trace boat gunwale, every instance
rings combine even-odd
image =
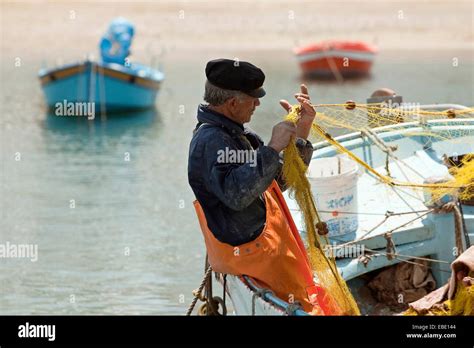
[[[427,126],[432,131],[455,130],[460,127],[464,128],[471,127],[474,131],[474,118],[464,118],[460,119],[448,119],[430,120],[426,121],[426,126],[416,121],[412,122],[406,122],[397,124],[371,128],[374,133],[381,137],[382,140],[391,140],[398,139],[405,136],[406,133],[419,130],[421,132],[426,131]],[[353,132],[334,137],[335,140],[341,143],[344,143],[356,140],[360,141],[364,141],[362,132],[358,131],[359,132]],[[333,146],[326,141],[320,141],[313,144],[313,153],[321,151],[323,152],[335,152],[335,150],[329,149]],[[459,123],[458,128],[451,129],[456,126],[456,123]],[[317,153],[314,157],[315,158],[319,157]],[[447,126],[446,123],[452,123]],[[467,126],[466,123],[470,123]]]
[[[164,80],[164,74],[160,71],[152,68],[153,74],[160,74],[159,78],[146,76],[148,77],[141,76],[136,72],[132,70],[128,70],[118,64],[111,64],[91,61],[85,60],[87,61],[68,64],[63,66],[47,70],[43,69],[39,71],[38,76],[43,87],[53,82],[74,76],[83,72],[90,67],[96,73],[100,73],[105,76],[123,81],[140,86],[141,87],[152,89],[159,89],[162,81]],[[57,74],[64,75],[59,77],[55,76]]]
[[[243,276],[237,277],[238,281],[242,282],[250,291],[255,294],[253,295],[258,297],[253,300],[257,300],[259,299],[268,303],[273,306],[277,310],[286,313],[290,308],[291,304],[275,296],[271,291],[271,289],[265,289],[260,287],[255,283],[253,278],[245,275],[241,275]],[[298,316],[307,316],[310,314],[302,309],[298,308],[294,310],[293,315]],[[270,292],[266,292],[262,293],[263,290],[270,290]],[[254,295],[260,293],[262,295]]]

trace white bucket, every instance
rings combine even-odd
[[[336,157],[313,159],[308,169],[308,178],[311,184],[318,211],[325,211],[320,213],[321,219],[328,224],[329,237],[344,235],[356,232],[358,228],[357,201],[357,185],[359,170],[358,166],[355,162],[344,156],[334,156]]]

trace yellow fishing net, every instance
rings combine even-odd
[[[370,133],[370,128],[391,125],[400,125],[400,123],[413,122],[418,126],[403,133],[405,137],[415,136],[424,137],[427,145],[434,139],[441,140],[447,140],[455,148],[457,144],[464,142],[472,142],[472,138],[466,139],[473,131],[472,121],[474,117],[474,108],[470,108],[459,110],[433,111],[421,110],[417,108],[407,109],[385,107],[378,104],[357,104],[353,102],[347,102],[343,104],[325,104],[317,105],[317,123],[313,124],[312,134],[317,139],[326,141],[335,147],[340,153],[344,153],[383,183],[393,186],[404,187],[416,190],[425,190],[430,192],[432,202],[436,201],[447,195],[458,196],[462,200],[468,200],[474,198],[474,163],[472,155],[465,157],[459,165],[459,169],[453,172],[454,178],[441,183],[418,183],[395,180],[390,175],[376,170],[352,152],[347,150],[332,137],[331,133],[340,130],[347,133],[348,131]],[[430,120],[442,120],[452,120],[456,122],[449,130],[435,131],[426,123]]]
[[[459,315],[474,316],[474,286],[472,285],[469,286],[462,283],[458,283],[457,286],[456,292],[453,299],[445,301],[442,308],[438,310],[434,309],[432,315]]]
[[[318,283],[322,285],[331,297],[330,301],[334,314],[347,315],[360,315],[359,309],[348,288],[346,283],[338,272],[334,258],[327,257],[323,250],[323,243],[330,244],[325,236],[323,242],[316,229],[317,223],[321,223],[312,194],[310,184],[306,176],[306,171],[307,167],[299,155],[295,142],[293,140],[284,151],[283,175],[289,190],[294,196],[302,212],[304,218],[304,222],[308,237],[308,253],[311,264],[317,278]],[[294,108],[286,118],[286,120],[296,122],[298,108]]]
[[[473,156],[465,156],[462,160],[460,165],[453,167],[450,171],[453,179],[440,183],[421,183],[397,181],[390,177],[389,173],[384,174],[373,168],[355,154],[342,146],[330,133],[338,130],[366,132],[372,127],[398,124],[402,122],[417,122],[420,126],[410,133],[405,133],[404,136],[415,136],[438,137],[460,141],[470,133],[462,128],[464,118],[468,126],[467,118],[474,117],[474,108],[462,110],[448,110],[441,112],[414,110],[405,110],[381,106],[380,104],[357,104],[353,102],[347,102],[343,104],[324,104],[316,105],[316,115],[315,122],[312,126],[311,133],[317,140],[323,140],[334,146],[340,153],[344,153],[383,183],[392,186],[399,186],[417,189],[429,190],[433,201],[437,200],[447,194],[460,196],[461,199],[474,199],[474,163]],[[336,313],[348,315],[361,315],[358,307],[345,282],[337,270],[335,259],[332,255],[327,256],[324,250],[324,246],[329,244],[327,236],[327,228],[321,220],[314,201],[310,184],[306,176],[307,167],[299,156],[296,146],[293,140],[284,151],[283,175],[290,191],[301,210],[308,237],[308,252],[311,263],[319,284],[323,286],[332,298]],[[434,132],[428,127],[423,126],[428,119],[456,119],[456,127],[450,132]],[[300,106],[294,106],[284,120],[298,122]]]
[[[441,316],[474,316],[474,285],[466,285],[459,281],[456,286],[456,291],[454,297],[451,299],[446,300],[442,303],[434,305],[433,307],[425,312],[418,313],[414,308],[410,308],[401,314],[408,316],[430,315]]]

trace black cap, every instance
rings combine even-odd
[[[262,86],[265,79],[265,76],[262,70],[250,63],[242,61],[226,59],[215,59],[207,63],[205,72],[208,81],[214,85],[223,89],[240,91],[252,97],[257,98],[263,97],[266,93]]]

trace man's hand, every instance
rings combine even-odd
[[[307,87],[303,83],[300,87],[300,93],[296,93],[295,97],[301,105],[301,110],[299,114],[300,118],[297,124],[296,136],[300,138],[307,139],[311,130],[311,126],[314,120],[316,113],[314,109],[311,105],[310,97],[309,96]],[[284,108],[286,112],[290,112],[292,106],[288,101],[284,100],[280,100],[280,105]]]
[[[285,148],[286,148],[290,141],[292,137],[296,136],[296,129],[295,125],[291,122],[287,121],[284,121],[277,124],[273,127],[272,134],[271,138],[268,144],[269,147],[271,147],[279,153]]]

